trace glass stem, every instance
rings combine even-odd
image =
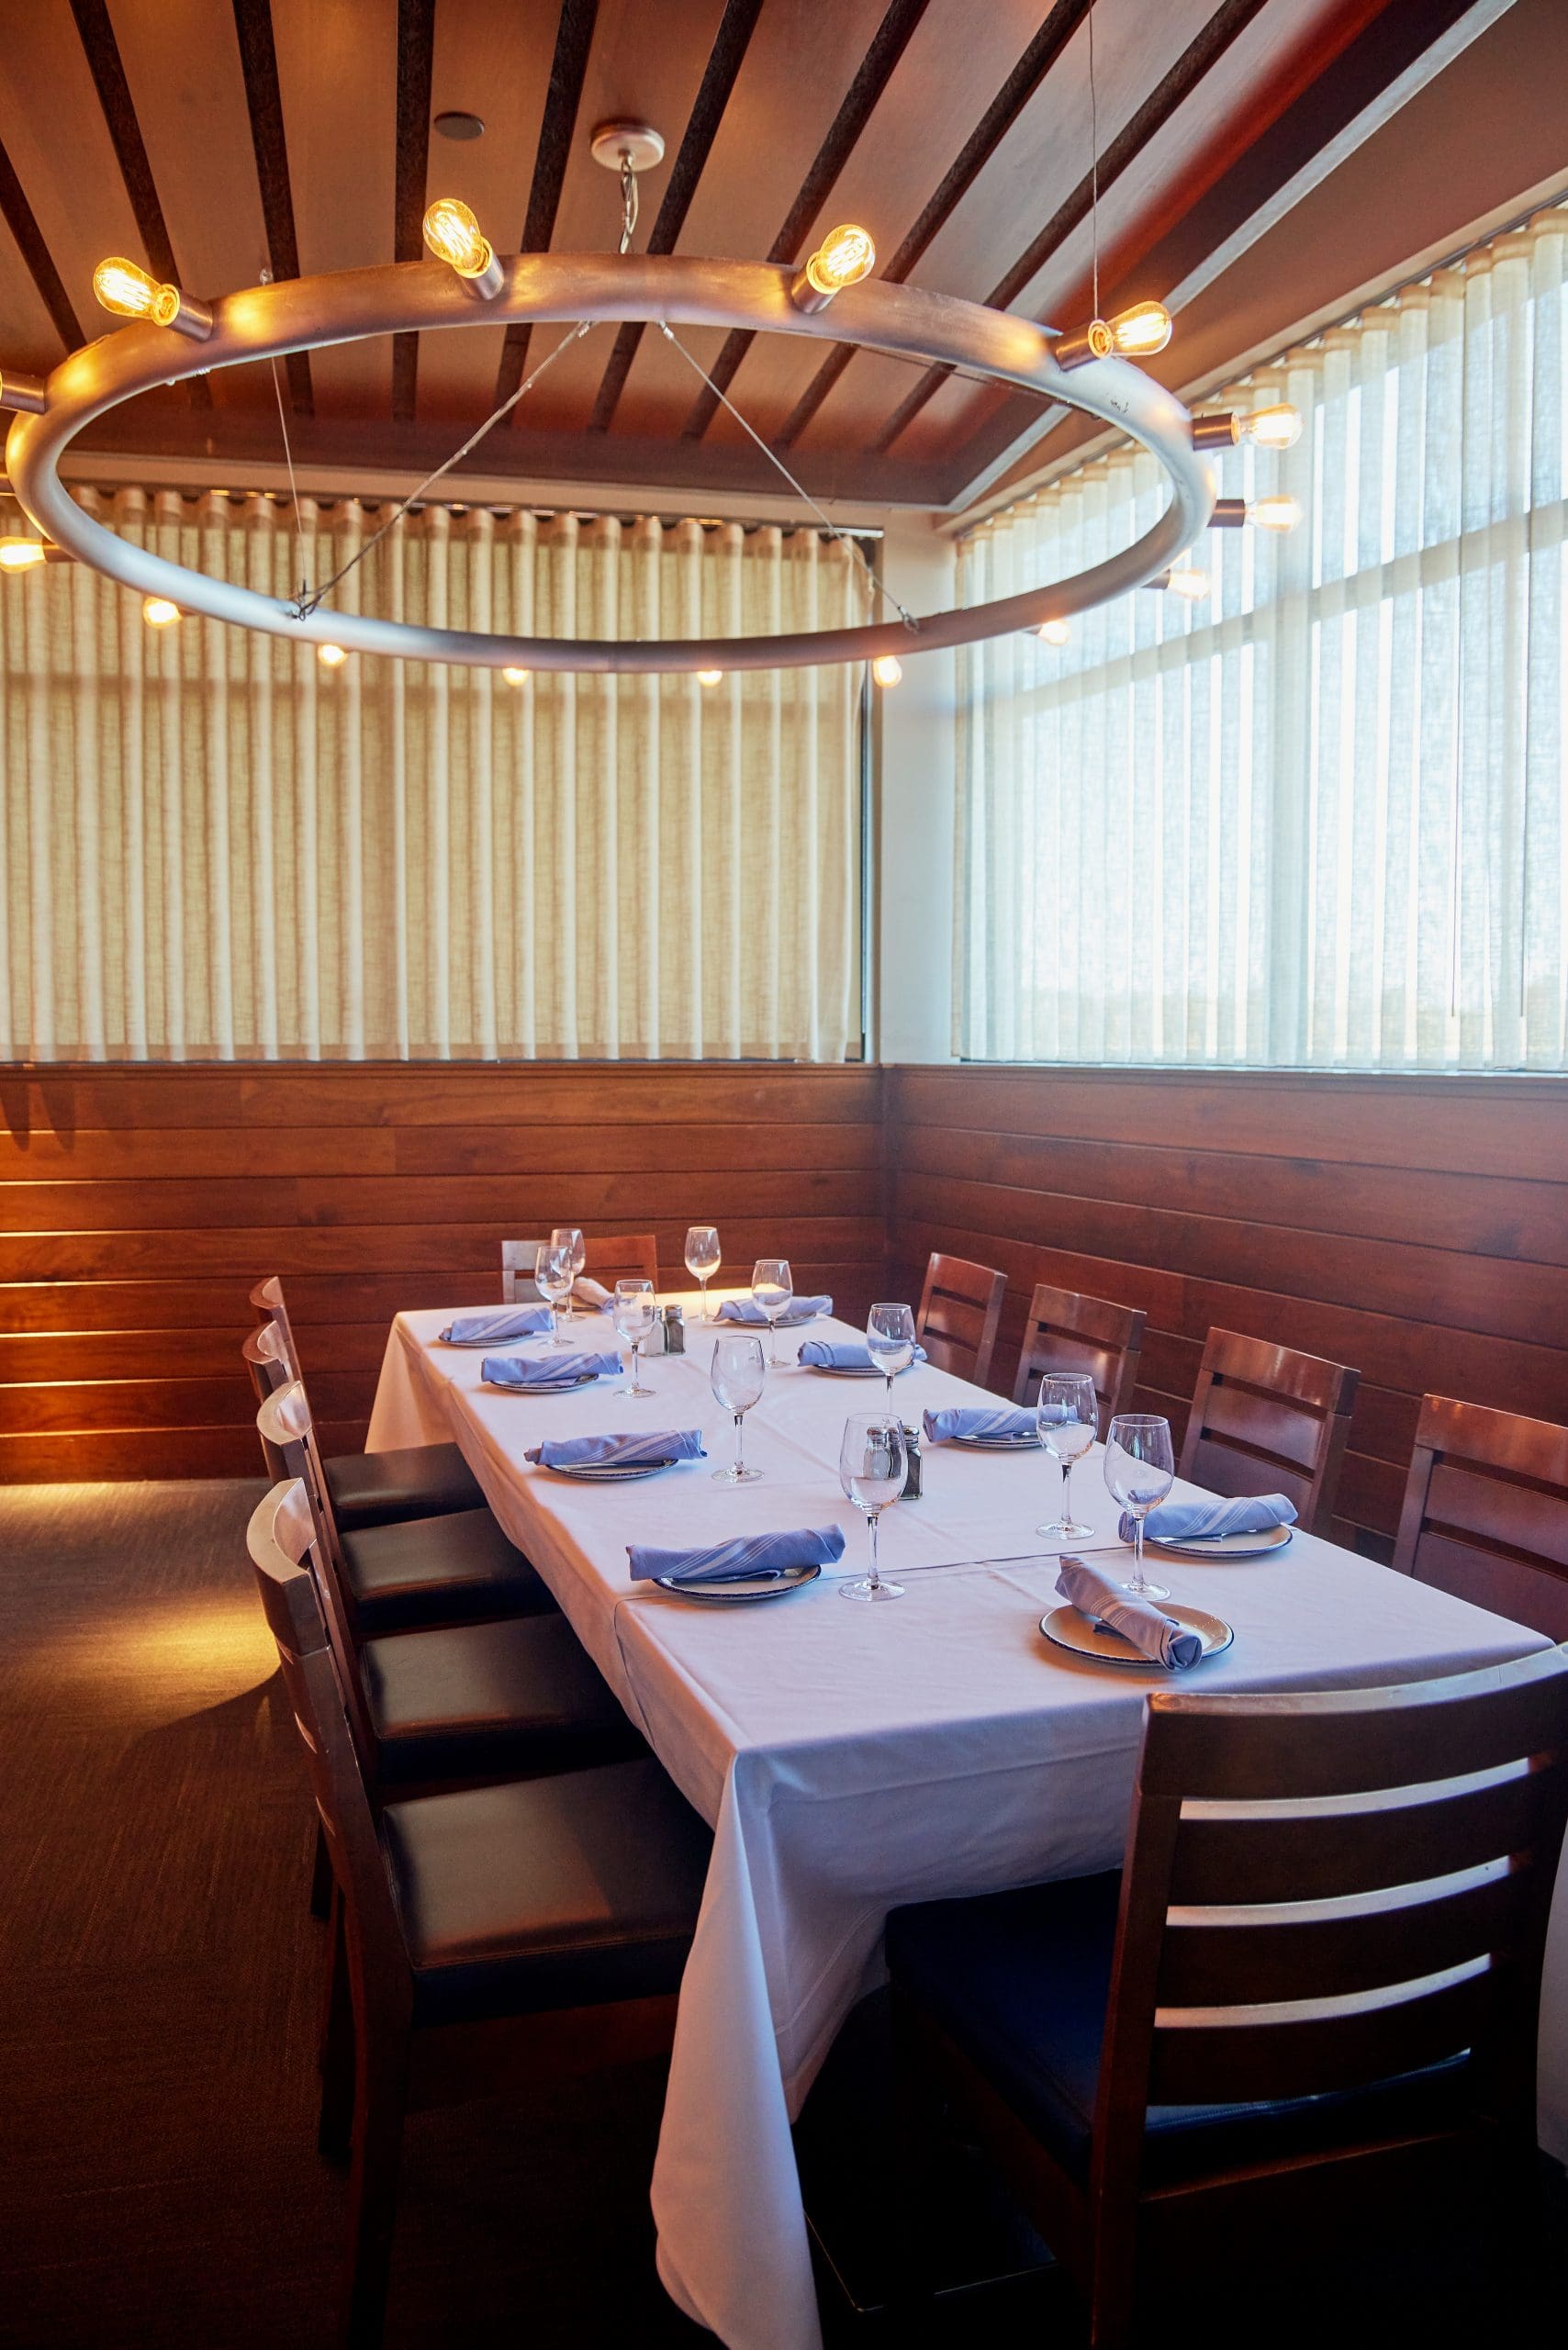
[[[1133,1586],[1135,1590],[1141,1590],[1145,1581],[1143,1556],[1144,1517],[1142,1513],[1137,1513],[1134,1517],[1135,1532],[1134,1541],[1135,1552],[1135,1562]]]
[[[547,1301],[550,1315],[550,1341],[553,1346],[558,1342],[560,1334],[560,1315],[558,1305],[553,1301]]]
[[[700,1318],[703,1324],[707,1325],[710,1319],[708,1305],[708,1275],[700,1276]]]
[[[740,1411],[734,1414],[735,1433],[735,1448],[734,1474],[738,1482],[744,1469],[744,1416]]]
[[[1072,1524],[1071,1494],[1071,1478],[1074,1462],[1070,1459],[1063,1461],[1062,1517],[1064,1524]]]
[[[879,1587],[879,1511],[871,1511],[868,1516],[869,1544],[869,1569],[868,1581],[870,1587],[874,1590]]]

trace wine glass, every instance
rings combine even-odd
[[[689,1228],[686,1237],[684,1259],[688,1270],[701,1286],[701,1308],[700,1319],[705,1326],[714,1319],[709,1309],[707,1289],[709,1280],[720,1268],[722,1260],[719,1237],[716,1228],[711,1225],[694,1225]]]
[[[571,1342],[561,1335],[561,1306],[569,1293],[573,1279],[570,1249],[551,1244],[542,1244],[537,1250],[534,1275],[536,1285],[550,1309],[551,1318],[550,1346],[564,1348]]]
[[[614,1326],[623,1343],[630,1348],[629,1384],[614,1393],[625,1398],[645,1398],[656,1392],[640,1383],[642,1346],[653,1328],[657,1304],[652,1282],[644,1279],[622,1279],[616,1283],[612,1313]]]
[[[767,1376],[761,1338],[754,1336],[723,1337],[715,1341],[711,1366],[711,1386],[717,1402],[734,1416],[735,1433],[735,1459],[731,1468],[712,1472],[712,1481],[731,1486],[758,1479],[764,1472],[744,1465],[744,1415],[761,1398]]]
[[[840,1595],[855,1600],[878,1602],[903,1596],[902,1587],[881,1579],[879,1571],[879,1520],[883,1508],[895,1503],[902,1493],[908,1466],[904,1432],[899,1420],[882,1416],[852,1416],[846,1423],[841,1447],[840,1479],[843,1494],[868,1516],[870,1567],[867,1578],[839,1583]]]
[[[1070,1483],[1073,1466],[1092,1446],[1098,1428],[1098,1401],[1092,1377],[1082,1372],[1047,1373],[1042,1379],[1037,1402],[1037,1422],[1042,1443],[1061,1466],[1060,1513],[1054,1523],[1036,1529],[1044,1536],[1076,1540],[1087,1539],[1094,1529],[1072,1518]]]
[[[777,1352],[776,1329],[778,1319],[788,1310],[793,1296],[792,1274],[788,1260],[759,1259],[754,1266],[751,1287],[753,1298],[767,1318],[769,1328],[769,1349],[767,1360],[770,1366],[778,1367],[780,1361]]]
[[[550,1237],[550,1246],[566,1249],[569,1255],[573,1281],[583,1272],[586,1263],[586,1243],[582,1230],[577,1227],[558,1227],[553,1229]],[[576,1315],[569,1290],[562,1319],[567,1321],[576,1320]]]
[[[1120,1415],[1111,1420],[1104,1458],[1104,1476],[1109,1491],[1134,1520],[1135,1569],[1125,1587],[1131,1595],[1145,1601],[1170,1597],[1169,1588],[1146,1579],[1143,1563],[1144,1520],[1149,1511],[1169,1494],[1174,1476],[1174,1460],[1169,1422],[1163,1417],[1141,1415]]]
[[[877,1304],[870,1308],[867,1328],[868,1348],[874,1365],[884,1374],[889,1412],[892,1410],[892,1384],[894,1377],[913,1362],[916,1342],[913,1315],[910,1306],[894,1304]]]

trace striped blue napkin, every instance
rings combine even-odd
[[[490,1311],[457,1317],[439,1335],[443,1343],[458,1346],[498,1345],[521,1338],[547,1333],[552,1326],[549,1309],[544,1304]]]
[[[846,1539],[840,1527],[833,1525],[815,1529],[802,1528],[734,1539],[716,1545],[689,1550],[667,1550],[629,1545],[628,1554],[633,1580],[664,1577],[684,1583],[746,1578],[764,1579],[798,1566],[832,1564],[843,1555]]]
[[[864,1342],[813,1339],[802,1343],[798,1359],[801,1364],[811,1367],[838,1371],[868,1371],[875,1367],[880,1372],[880,1364],[874,1366],[868,1347]],[[927,1359],[924,1348],[915,1347],[913,1360],[919,1363]]]
[[[787,1312],[778,1317],[776,1326],[784,1329],[833,1313],[833,1298],[827,1295],[794,1297]],[[753,1299],[729,1299],[719,1308],[716,1319],[758,1327],[766,1326],[767,1318]]]
[[[1149,1513],[1145,1522],[1145,1538],[1159,1542],[1213,1539],[1230,1534],[1261,1532],[1297,1521],[1294,1505],[1282,1494],[1257,1496],[1165,1503]],[[1132,1542],[1134,1524],[1131,1515],[1123,1514],[1117,1529],[1123,1541]]]
[[[1004,1438],[1010,1439],[1038,1438],[1038,1425],[1036,1414],[1028,1409],[1000,1407],[954,1407],[924,1413],[924,1430],[928,1442],[959,1439]]]
[[[706,1457],[700,1430],[654,1432],[646,1434],[605,1434],[551,1439],[525,1451],[525,1460],[553,1469],[586,1466],[623,1466],[690,1460]]]
[[[1084,1616],[1103,1623],[1129,1640],[1143,1654],[1171,1671],[1184,1670],[1196,1663],[1203,1654],[1203,1639],[1152,1604],[1131,1597],[1120,1584],[1080,1557],[1065,1556],[1060,1560],[1057,1592]]]
[[[614,1353],[594,1354],[566,1352],[538,1359],[510,1357],[486,1357],[481,1362],[481,1377],[487,1384],[524,1393],[548,1393],[573,1387],[583,1382],[586,1374],[599,1377],[618,1373],[622,1366]]]

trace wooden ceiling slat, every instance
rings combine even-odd
[[[645,245],[648,253],[667,254],[675,249],[761,11],[763,0],[728,0],[660,207]],[[608,431],[629,372],[646,327],[630,321],[620,328],[597,396],[588,429],[600,433]]]
[[[67,352],[76,349],[84,340],[82,328],[5,145],[0,145],[0,210],[21,253],[39,296]]]
[[[520,245],[521,252],[546,252],[550,246],[573,142],[598,10],[598,0],[563,0],[526,219]],[[522,381],[532,331],[526,321],[508,327],[496,379],[495,405],[509,397]]]
[[[274,280],[297,278],[300,274],[293,198],[270,5],[270,0],[232,0],[258,181],[266,230],[269,264]],[[309,418],[315,413],[308,353],[291,352],[286,362],[292,408],[297,417]]]
[[[770,263],[795,263],[832,190],[927,7],[930,0],[892,0],[768,253]],[[749,331],[737,330],[729,334],[710,371],[711,386],[702,389],[683,429],[683,438],[700,439],[755,338]]]
[[[398,28],[395,206],[395,258],[398,263],[420,260],[423,251],[422,225],[428,169],[434,39],[434,0],[398,0]],[[408,422],[415,414],[419,347],[418,333],[404,333],[393,338],[392,411],[395,421]]]
[[[72,10],[149,262],[154,274],[162,281],[180,284],[180,275],[106,0],[71,0]],[[211,388],[205,376],[187,378],[185,389],[190,406],[200,410],[212,407]]]

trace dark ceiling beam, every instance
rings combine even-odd
[[[274,281],[299,277],[300,271],[285,127],[269,0],[233,0],[233,12],[268,248],[268,265]],[[307,419],[313,415],[313,390],[308,352],[295,352],[286,358],[291,405],[296,416]]]
[[[549,251],[572,146],[597,15],[598,0],[563,0],[540,130],[527,215],[519,250],[523,253]],[[516,391],[523,377],[532,330],[529,323],[514,323],[507,329],[496,381],[494,404],[498,405]]]
[[[39,294],[67,352],[79,348],[85,337],[6,150],[0,143],[0,211],[18,248]]]
[[[1176,62],[1099,159],[1097,180],[1102,197],[1170,119],[1268,0],[1224,0]],[[989,307],[1009,309],[1070,235],[1089,217],[1095,192],[1095,173],[1087,173],[984,300]],[[946,380],[948,369],[934,367],[891,415],[872,446],[880,453],[890,448]]]
[[[153,274],[165,282],[180,284],[179,273],[122,62],[105,0],[71,0],[72,10],[146,254]],[[187,397],[193,408],[211,407],[211,389],[205,376],[187,378]]]
[[[728,0],[646,248],[651,254],[668,254],[674,251],[761,11],[762,0]],[[596,399],[588,429],[596,432],[607,432],[646,325],[629,321],[619,329]]]
[[[894,255],[876,273],[883,282],[903,283],[967,195],[1040,86],[1088,11],[1093,0],[1059,0],[1035,35]],[[814,375],[776,439],[779,447],[793,445],[847,368],[857,350],[853,344],[835,345]]]
[[[434,0],[398,0],[394,256],[398,263],[420,260],[423,252],[422,224],[428,173],[434,29]],[[392,411],[395,420],[405,422],[413,419],[416,402],[419,336],[409,331],[393,338]]]
[[[1386,123],[1411,92],[1411,75],[1436,50],[1439,68],[1451,53],[1450,38],[1467,18],[1489,13],[1474,0],[1379,0],[1346,43],[1278,113],[1264,116],[1264,127],[1184,212],[1151,225],[1153,241],[1120,272],[1111,308],[1175,295],[1179,303],[1195,299],[1223,269],[1323,179],[1348,151]],[[955,456],[953,497],[963,495],[1023,438],[1033,438],[1041,421],[1038,412],[1009,397]]]
[[[892,0],[767,257],[773,263],[794,263],[925,11],[929,0]],[[719,394],[727,389],[754,338],[748,330],[734,330],[727,337],[711,374],[712,389],[705,386],[682,430],[685,439],[700,439],[719,407]]]

